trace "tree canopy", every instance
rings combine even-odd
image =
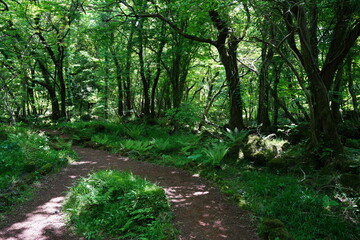
[[[162,118],[168,118],[175,129],[186,127],[201,130],[203,126],[209,125],[231,130],[253,128],[268,132],[289,124],[308,124],[311,130],[309,147],[321,155],[326,148],[334,156],[342,154],[344,150],[338,126],[348,120],[354,122],[359,121],[358,99],[359,95],[359,68],[360,2],[352,0],[317,1],[313,0],[261,1],[244,0],[208,1],[131,0],[127,1],[104,0],[100,1],[62,0],[40,1],[4,0],[0,2],[0,76],[1,106],[0,117],[3,122],[36,121],[49,118],[53,121],[84,119],[142,118],[152,121]]]

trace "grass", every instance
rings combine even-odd
[[[150,239],[148,240],[176,239],[176,232],[171,223],[172,217],[164,191],[158,186],[138,177],[126,172],[110,171],[100,171],[90,174],[88,177],[80,179],[75,186],[70,189],[63,209],[66,214],[68,221],[74,228],[76,233],[89,239]]]
[[[324,192],[320,192],[313,188],[305,184],[300,184],[297,177],[289,175],[279,175],[266,170],[247,169],[244,165],[241,172],[234,171],[230,169],[221,172],[219,177],[223,182],[223,187],[234,196],[237,196],[240,205],[252,210],[259,219],[278,219],[283,222],[290,234],[298,240],[315,239],[350,240],[355,239],[359,239],[360,229],[355,224],[351,224],[344,219],[336,215],[336,207],[339,211],[341,207],[339,202],[333,200],[334,196],[328,195]]]
[[[61,143],[60,141],[55,150],[53,142],[43,133],[34,132],[25,127],[15,126],[0,125],[0,212],[1,214],[9,210],[16,204],[23,201],[31,196],[31,184],[39,180],[46,174],[56,171],[67,164],[68,162],[76,157],[70,149],[70,143]]]
[[[176,166],[202,175],[215,183],[242,207],[251,210],[260,224],[267,219],[276,219],[284,225],[285,231],[298,240],[317,239],[335,240],[360,239],[359,218],[359,194],[343,186],[339,180],[341,174],[311,171],[312,167],[302,165],[307,162],[307,153],[298,146],[291,146],[287,152],[283,153],[286,142],[280,139],[268,139],[254,136],[250,137],[248,142],[249,146],[245,155],[250,153],[254,156],[254,164],[247,159],[231,164],[224,164],[221,159],[233,144],[246,144],[245,140],[248,132],[244,131],[221,134],[215,134],[216,139],[207,134],[203,135],[186,132],[176,132],[170,134],[170,130],[163,127],[129,123],[118,124],[101,122],[93,122],[83,123],[67,123],[67,128],[76,134],[86,133],[91,136],[90,140],[111,151],[126,154],[136,159],[150,161],[158,164]],[[351,155],[358,156],[359,151],[355,149],[350,149]],[[300,170],[301,165],[307,174],[305,180],[301,181],[304,176]],[[273,160],[272,164],[266,163],[268,156]],[[264,235],[262,227],[259,227],[259,233]],[[349,145],[355,147],[354,140]],[[256,158],[262,160],[256,163]],[[280,237],[278,239],[292,239]],[[282,166],[279,171],[278,166]]]

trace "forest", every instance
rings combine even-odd
[[[109,152],[158,165],[174,167],[198,174],[217,187],[242,209],[251,212],[258,236],[268,240],[305,239],[360,239],[359,217],[360,191],[360,112],[359,108],[360,86],[360,1],[353,0],[82,0],[0,0],[0,220],[4,220],[14,207],[31,199],[34,185],[50,173],[56,173],[79,158],[72,146],[80,146]],[[70,191],[64,209],[77,234],[90,239],[143,239],[176,239],[177,231],[167,224],[171,217],[162,192],[158,187],[147,186],[155,191],[149,194],[141,187],[142,196],[160,203],[149,213],[147,207],[127,213],[134,217],[126,223],[120,223],[122,231],[103,233],[102,228],[112,229],[113,219],[104,220],[108,226],[98,225],[99,233],[94,230],[89,213],[80,221],[79,212],[88,211],[91,207],[80,209],[84,200],[95,195],[82,196],[81,186],[100,178],[112,189],[120,186],[114,179],[122,178],[136,186],[150,184],[134,177],[105,171],[90,175]],[[150,233],[143,229],[150,219],[157,219]],[[165,211],[166,219],[159,220],[158,211]],[[102,211],[110,201],[97,210]],[[126,209],[132,204],[117,207]],[[134,222],[138,222],[142,227],[135,227]],[[104,196],[95,196],[102,201]],[[158,231],[164,224],[166,229]]]

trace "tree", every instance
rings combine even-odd
[[[203,20],[210,21],[215,31],[215,39],[200,37],[197,35],[188,33],[174,21],[160,13],[141,13],[135,12],[133,7],[128,4],[125,4],[128,9],[130,9],[130,13],[126,15],[124,10],[121,9],[122,15],[145,18],[153,17],[165,22],[179,34],[191,40],[212,45],[217,49],[221,61],[224,67],[226,74],[226,80],[228,84],[228,93],[230,105],[230,114],[229,125],[231,129],[244,129],[243,117],[242,115],[243,111],[240,86],[239,71],[237,59],[237,49],[239,44],[244,38],[248,29],[250,20],[250,13],[246,4],[243,4],[234,6],[231,1],[227,1],[223,2],[219,1],[210,1],[205,3],[201,1],[193,1],[190,3],[186,2],[184,3],[176,2],[172,3],[169,7],[173,6],[180,7],[182,12],[181,13],[175,15],[185,19],[184,13],[192,15],[193,13],[189,12],[189,4],[201,12],[196,12],[197,17]],[[245,23],[242,30],[236,31],[233,27],[237,24],[231,25],[229,12],[234,8],[241,9],[246,13]],[[155,5],[155,10],[159,11],[159,6]],[[203,14],[206,13],[207,17]],[[205,26],[211,26],[207,24]],[[183,13],[184,15],[179,15]]]
[[[286,26],[286,31],[283,39],[278,45],[286,41],[296,58],[297,58],[306,74],[309,86],[310,95],[309,95],[311,118],[311,127],[313,134],[311,139],[313,149],[320,149],[326,147],[332,149],[332,155],[336,156],[343,153],[343,147],[339,137],[331,109],[329,95],[334,83],[336,73],[341,70],[341,65],[360,34],[359,8],[360,4],[358,2],[349,0],[339,0],[331,2],[310,0],[303,3],[299,1],[279,1],[271,2],[273,9],[273,13],[280,13],[280,17]],[[280,19],[273,14],[274,23]],[[323,62],[320,53],[325,57]],[[303,83],[301,83],[305,91],[307,91]]]

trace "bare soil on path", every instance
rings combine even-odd
[[[136,161],[103,151],[86,148],[73,147],[80,157],[79,161],[73,163],[59,173],[48,176],[38,188],[35,193],[35,197],[30,201],[20,206],[6,217],[4,226],[0,231],[0,240],[59,240],[82,239],[73,235],[64,221],[61,208],[67,189],[73,185],[76,179],[95,170],[106,169],[126,170],[156,183],[164,189],[171,203],[171,207],[174,215],[174,222],[180,233],[179,240],[186,240],[194,239],[203,240],[252,240],[259,239],[255,233],[255,227],[247,212],[240,209],[222,193],[200,177],[175,168],[155,165],[149,163]]]

